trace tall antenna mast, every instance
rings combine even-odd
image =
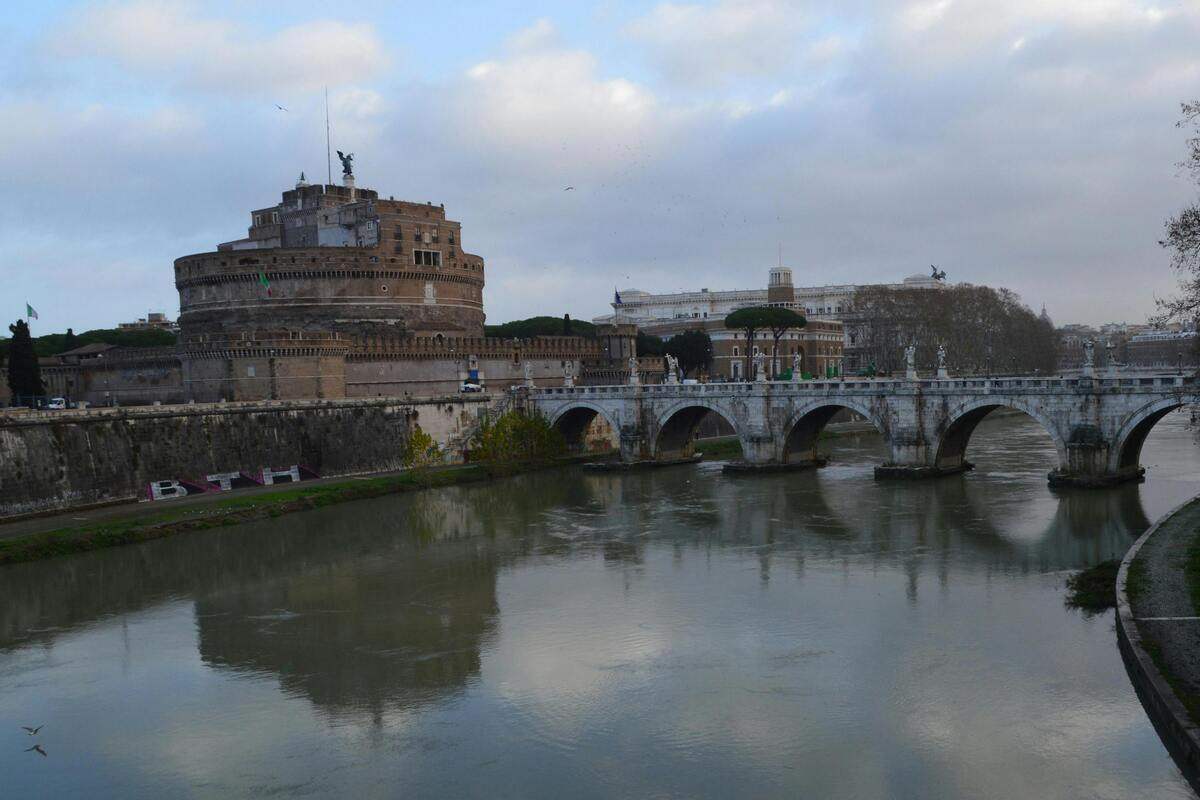
[[[326,85],[325,90],[325,105],[326,127],[327,153],[327,184],[332,184],[331,157],[330,134],[329,109],[328,98],[328,89]]]

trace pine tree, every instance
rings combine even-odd
[[[72,328],[68,328],[63,341],[62,352],[67,352],[79,346],[75,335]]]
[[[43,395],[44,391],[37,357],[34,350],[28,326],[24,320],[18,320],[8,328],[13,335],[9,347],[8,371],[7,378],[9,387],[15,400],[33,403],[31,398]]]

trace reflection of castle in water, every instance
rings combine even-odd
[[[525,475],[487,485],[441,489],[367,501],[71,558],[4,568],[0,582],[0,651],[44,641],[108,615],[139,610],[181,596],[194,598],[199,653],[214,668],[270,676],[330,714],[379,715],[387,710],[410,708],[461,690],[480,673],[482,654],[499,628],[498,580],[504,572],[536,559],[597,557],[635,583],[654,547],[678,559],[715,554],[756,560],[764,583],[781,567],[799,576],[812,563],[901,570],[907,578],[910,601],[916,602],[922,577],[931,576],[943,587],[964,570],[988,575],[1075,569],[1120,554],[1147,524],[1136,484],[1111,491],[1051,495],[1038,480],[1025,495],[1021,486],[977,476],[890,485],[871,481],[868,456],[860,476],[846,463],[818,472],[724,479],[709,464],[621,475],[565,471]]]

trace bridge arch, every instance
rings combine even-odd
[[[784,435],[780,447],[779,458],[782,463],[818,461],[817,445],[821,431],[839,411],[849,410],[867,418],[886,440],[888,436],[888,426],[870,406],[852,397],[839,398],[821,398],[805,404],[793,412],[784,427]]]
[[[1119,472],[1130,469],[1136,469],[1140,463],[1140,453],[1147,437],[1154,425],[1171,412],[1194,401],[1196,398],[1168,397],[1145,405],[1130,414],[1122,424],[1114,438],[1109,455],[1109,468],[1111,472]]]
[[[993,411],[1003,408],[1019,411],[1037,421],[1050,437],[1054,445],[1060,468],[1069,464],[1066,441],[1062,433],[1049,417],[1027,402],[1009,397],[995,396],[980,398],[959,406],[946,415],[948,424],[941,430],[934,443],[934,466],[939,469],[949,471],[961,469],[966,466],[965,453],[971,436],[980,422]]]
[[[554,410],[549,416],[550,425],[562,434],[570,452],[581,452],[586,449],[585,433],[597,416],[603,418],[610,426],[615,433],[620,431],[617,417],[601,405],[586,401],[578,400],[566,404]]]
[[[655,424],[651,443],[651,456],[657,460],[690,457],[693,452],[693,442],[696,430],[706,415],[712,412],[723,418],[733,429],[745,448],[742,432],[733,414],[718,403],[702,398],[688,398],[672,404],[655,416]]]

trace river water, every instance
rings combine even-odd
[[[1107,492],[1051,493],[1044,478],[1054,459],[1050,439],[1027,417],[988,419],[976,431],[969,453],[976,472],[934,481],[878,484],[871,476],[882,449],[871,435],[835,440],[830,466],[817,472],[747,477],[723,476],[718,462],[617,476],[569,469],[372,500],[86,555],[0,569],[0,794],[16,797],[545,797],[1067,798],[1192,797],[1150,725],[1130,685],[1117,650],[1111,612],[1091,618],[1063,605],[1067,572],[1122,555],[1140,531],[1200,486],[1200,451],[1178,413],[1158,424],[1143,452],[1148,482]],[[33,740],[19,726],[45,724]]]

